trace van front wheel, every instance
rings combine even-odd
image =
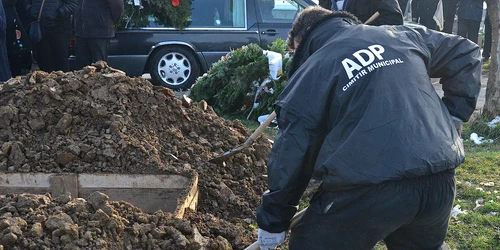
[[[154,54],[150,63],[150,72],[153,82],[156,84],[162,85],[173,90],[184,89],[188,89],[196,80],[200,73],[200,66],[194,55],[190,50],[180,47],[163,47]]]

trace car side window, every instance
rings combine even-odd
[[[245,1],[239,0],[194,0],[192,3],[192,12],[190,28],[244,28],[245,26]]]
[[[257,0],[258,7],[262,21],[266,23],[292,23],[299,12],[303,10],[303,8],[293,0]]]
[[[191,3],[191,14],[187,28],[245,28],[246,22],[246,1],[240,0],[193,0]],[[168,15],[158,10],[155,6],[144,0],[125,0],[125,11],[117,27],[122,29],[145,28],[173,28],[172,22]]]

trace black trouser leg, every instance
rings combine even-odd
[[[439,0],[419,0],[418,3],[418,15],[420,19],[420,24],[425,26],[430,29],[437,30],[438,30],[438,27],[436,22],[433,17],[434,17],[435,10],[436,11]]]
[[[109,40],[110,39],[104,38],[90,38],[92,39],[87,39],[87,44],[89,45],[90,51],[92,58],[92,62],[96,62],[101,60],[103,61],[107,61],[108,54]]]
[[[468,39],[474,42],[474,43],[478,44],[478,32],[479,34],[480,21],[474,21],[470,20],[469,22],[468,20]]]
[[[453,30],[454,19],[455,17],[457,8],[458,0],[443,0],[443,5],[444,25],[443,32],[445,32],[451,34]]]
[[[458,22],[458,29],[457,34],[461,36],[469,39],[477,44],[478,42],[478,35],[480,23],[479,21],[467,20],[459,19]]]
[[[79,67],[83,67],[89,65],[93,63],[101,60],[103,61],[107,61],[109,42],[109,38],[85,38],[77,37],[76,44],[75,52],[76,56],[77,64]]]
[[[67,33],[57,32],[59,33],[54,34],[54,41],[53,45],[54,57],[54,70],[61,70],[65,72],[69,71],[70,70],[68,58],[69,56],[69,46],[71,39],[71,33]]]
[[[489,16],[487,13],[485,20],[485,36],[483,50],[482,55],[485,60],[488,60],[490,57],[492,42],[492,29],[491,22],[489,18]]]
[[[76,40],[75,44],[75,48],[76,64],[78,69],[80,69],[91,64],[92,62],[92,58],[91,56],[89,47],[87,43],[87,39],[79,37],[77,37]]]
[[[47,72],[52,72],[53,71],[52,58],[52,53],[50,43],[50,35],[48,32],[44,32],[42,38],[39,42],[35,44],[36,50],[36,57],[37,63],[40,69],[41,70]]]
[[[8,54],[9,65],[10,65],[11,76],[14,77],[21,75],[22,64],[21,63],[21,55],[17,53],[13,53],[15,54]]]
[[[318,250],[362,250],[371,249],[379,241],[384,239],[389,249],[404,250],[439,249],[443,244],[448,228],[449,219],[455,196],[455,184],[454,171],[447,171],[441,173],[410,179],[390,181],[377,185],[362,186],[348,190],[331,191],[319,190],[312,199],[309,207],[303,217],[291,231],[289,250],[296,250],[311,249]]]
[[[71,30],[67,31],[62,29],[56,28],[46,28],[43,33],[42,39],[37,45],[39,55],[38,62],[40,69],[47,72],[56,71],[60,70],[65,72],[69,71],[69,63],[68,59],[69,53],[69,45],[71,38]]]
[[[459,35],[465,38],[467,38],[468,30],[467,20],[460,19],[459,18],[458,23],[457,35]]]
[[[32,65],[32,58],[31,51],[27,50],[23,50],[22,52],[16,53],[8,54],[8,56],[10,64],[12,76],[13,77],[27,74],[31,69]]]

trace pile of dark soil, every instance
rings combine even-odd
[[[28,194],[12,195],[0,199],[2,206],[0,213],[4,225],[14,224],[19,226],[0,226],[0,243],[10,249],[50,249],[55,248],[100,246],[104,249],[199,249],[200,241],[193,240],[193,228],[197,228],[201,235],[213,243],[209,249],[242,249],[256,239],[255,231],[251,225],[255,220],[255,210],[259,204],[261,195],[267,188],[265,173],[267,157],[272,143],[264,138],[257,140],[252,147],[221,164],[208,163],[208,159],[243,143],[250,134],[239,121],[230,121],[219,117],[204,101],[191,103],[180,101],[171,90],[153,86],[148,80],[128,77],[100,61],[79,71],[65,73],[59,72],[48,73],[37,71],[24,77],[13,78],[0,86],[0,172],[41,172],[165,174],[199,175],[199,203],[197,212],[188,212],[183,221],[184,229],[177,228],[172,221],[177,221],[162,213],[144,214],[129,204],[110,202],[110,208],[102,213],[89,200],[73,199],[63,202],[48,196],[37,196]],[[64,221],[64,229],[50,225],[49,221],[53,216]],[[83,239],[86,234],[92,234],[94,241],[86,240],[79,243],[73,239]],[[33,229],[38,232],[34,238],[30,236]],[[91,219],[96,216],[105,217],[104,223],[101,219]],[[93,221],[101,221],[100,227]],[[136,241],[128,239],[131,234]],[[136,233],[142,230],[148,233]]]

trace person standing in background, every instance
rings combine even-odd
[[[30,71],[32,66],[31,43],[23,24],[18,14],[17,5],[18,0],[1,0],[4,6],[7,23],[6,32],[6,40],[7,50],[11,72],[13,77],[25,74]]]
[[[469,39],[477,44],[478,42],[478,34],[483,13],[483,0],[460,0],[458,9],[457,13],[458,19],[458,27],[457,34],[461,36]]]
[[[0,1],[0,82],[2,82],[6,81],[11,78],[10,68],[8,59],[7,55],[6,42],[6,18],[2,1]]]
[[[444,23],[443,33],[444,32],[451,34],[452,34],[455,16],[457,11],[458,0],[443,0]]]
[[[437,23],[434,19],[434,16],[436,12],[439,0],[412,0],[412,11],[413,9],[412,15],[413,21],[418,23],[430,29],[439,30]]]
[[[482,54],[482,60],[483,62],[487,62],[489,60],[491,52],[492,40],[492,31],[491,20],[490,20],[488,12],[486,12],[485,23],[484,40],[484,44]]]
[[[124,0],[80,0],[74,16],[74,22],[76,39],[75,50],[76,61],[77,67],[81,68],[85,66],[100,60],[107,61],[109,42],[115,35],[115,25],[120,19],[124,11]]]
[[[35,50],[37,54],[35,57],[40,69],[47,72],[58,71],[69,71],[69,63],[68,59],[69,53],[68,49],[72,34],[71,19],[79,0],[27,0],[26,5],[30,18],[37,21],[43,2],[43,8],[41,12],[41,17],[40,24],[42,31],[42,38],[38,43],[34,44]]]
[[[333,11],[346,11],[354,15],[363,23],[376,26],[383,25],[399,25],[403,24],[403,15],[401,9],[397,0],[332,0],[331,9]],[[379,16],[372,21],[368,21],[378,11]]]

